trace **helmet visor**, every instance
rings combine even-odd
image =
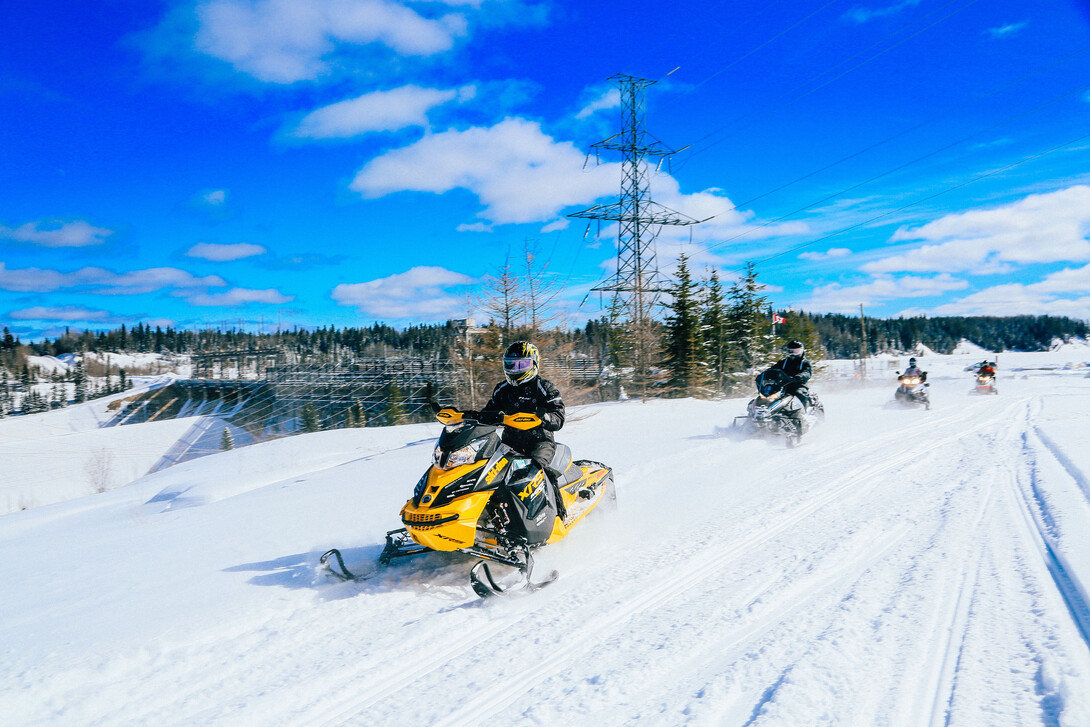
[[[804,352],[804,347],[793,347],[787,349],[788,356],[802,356]]]
[[[503,360],[503,367],[505,372],[511,374],[519,374],[527,372],[533,368],[534,362],[532,358],[509,358],[505,357]]]

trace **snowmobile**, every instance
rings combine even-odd
[[[995,381],[995,376],[987,374],[977,374],[974,387],[973,392],[977,394],[998,394],[998,390]]]
[[[898,374],[899,385],[895,392],[895,400],[906,405],[923,404],[925,409],[930,409],[929,393],[928,389],[929,385],[926,381],[926,372],[920,376]]]
[[[787,447],[798,446],[802,436],[818,421],[824,418],[824,408],[815,393],[810,393],[810,407],[808,412],[800,399],[787,393],[784,387],[791,383],[795,378],[779,369],[768,369],[757,377],[758,395],[747,404],[747,414],[734,419],[730,431],[733,435],[743,437],[754,435],[785,435]]]
[[[433,463],[417,482],[413,494],[400,511],[403,528],[387,532],[386,544],[377,561],[384,567],[397,558],[431,551],[460,552],[482,559],[469,570],[472,589],[482,598],[518,590],[537,590],[558,578],[556,570],[540,581],[532,581],[533,549],[562,540],[596,508],[611,509],[617,505],[612,468],[590,460],[573,460],[568,446],[558,443],[550,467],[563,500],[563,509],[557,507],[556,492],[540,465],[502,442],[500,426],[526,430],[541,425],[541,419],[533,414],[520,413],[504,416],[501,426],[479,423],[479,412],[432,405],[437,419],[445,425],[433,453]],[[340,554],[335,548],[322,555],[321,563],[343,580],[363,580],[346,569]],[[496,580],[486,562],[502,564],[518,571],[518,581],[509,584],[511,574]],[[334,570],[329,560],[335,557],[340,570]]]

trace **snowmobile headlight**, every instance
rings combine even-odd
[[[475,461],[478,452],[486,440],[482,438],[463,447],[448,453],[445,465],[441,464],[442,451],[437,448],[435,455],[436,464],[442,469],[449,469]]]

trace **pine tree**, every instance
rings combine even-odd
[[[782,348],[791,340],[797,340],[804,344],[806,358],[813,364],[821,360],[826,356],[815,326],[809,317],[794,311],[784,311],[779,314],[785,321],[776,325],[775,348]]]
[[[401,392],[400,388],[395,381],[391,381],[387,387],[385,402],[385,422],[387,426],[403,424],[406,422],[406,414]]]
[[[666,318],[664,333],[664,365],[668,372],[667,384],[671,393],[678,396],[693,396],[705,382],[700,317],[697,299],[697,285],[692,279],[688,266],[687,255],[679,255],[675,282],[668,291],[671,300],[662,304],[670,313]]]
[[[729,330],[728,313],[717,269],[712,269],[704,285],[701,301],[701,327],[705,359],[708,363],[708,373],[716,396],[722,396],[725,390],[725,377],[727,370],[729,345],[728,334]]]
[[[313,404],[309,402],[303,405],[301,417],[302,420],[301,425],[304,432],[311,433],[320,431],[321,429],[317,410]]]
[[[75,398],[76,403],[82,403],[88,399],[88,381],[84,369],[82,357],[78,362],[74,374]]]
[[[773,344],[770,333],[771,322],[767,315],[767,298],[759,293],[765,287],[757,281],[757,273],[753,263],[747,263],[744,275],[732,285],[729,294],[729,303],[727,311],[730,369],[735,384],[748,384],[748,380],[755,370],[771,363]]]
[[[220,441],[220,446],[221,450],[226,451],[232,450],[234,447],[234,439],[228,426],[224,426]]]
[[[367,426],[368,420],[366,412],[362,404],[358,398],[350,409],[350,413],[352,414],[354,423],[352,426],[357,427],[363,427]]]

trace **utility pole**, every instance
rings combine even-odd
[[[660,276],[656,259],[654,242],[659,230],[651,231],[651,227],[692,225],[701,222],[650,200],[646,157],[657,157],[659,161],[677,152],[656,140],[648,141],[644,123],[644,90],[656,81],[620,74],[607,79],[619,85],[622,101],[622,131],[593,145],[593,149],[617,151],[622,155],[622,184],[618,200],[567,215],[571,217],[618,222],[617,265],[615,275],[591,290],[613,292],[615,301],[625,312],[635,340],[634,353],[637,382],[645,399],[651,352],[651,320],[659,295],[667,290],[667,281]]]
[[[864,309],[863,304],[860,304],[861,323],[862,331],[861,371],[862,379],[865,384],[867,372],[866,361],[868,352],[866,331],[865,322]]]

